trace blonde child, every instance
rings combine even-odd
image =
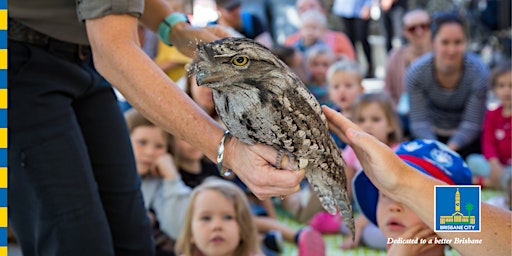
[[[305,57],[306,65],[306,69],[308,76],[306,86],[316,98],[321,105],[326,105],[331,106],[334,104],[329,100],[328,91],[328,86],[326,77],[328,68],[335,62],[335,57],[331,49],[327,46],[322,44],[323,45],[316,45],[312,47],[307,51]]]
[[[327,71],[326,76],[328,87],[328,95],[329,99],[342,114],[350,119],[352,114],[352,109],[357,98],[364,92],[364,88],[362,82],[364,74],[357,62],[349,60],[342,60],[331,65]]]
[[[483,154],[473,154],[468,156],[466,160],[475,178],[475,183],[488,187],[499,189],[505,189],[509,178],[512,172],[512,118],[512,67],[510,62],[497,66],[493,71],[491,75],[491,84],[494,94],[501,104],[495,109],[487,111],[484,118],[483,131],[481,141]]]
[[[384,93],[370,93],[360,95],[354,105],[351,116],[355,123],[359,126],[366,132],[377,138],[378,140],[392,148],[396,147],[402,140],[401,127],[397,114],[395,113],[391,99]],[[355,219],[356,235],[353,241],[350,237],[344,240],[341,249],[347,249],[357,247],[361,242],[370,247],[380,249],[385,248],[385,239],[377,227],[369,223],[367,219],[360,215]],[[337,233],[346,231],[340,224],[341,220],[339,216],[335,216],[325,213],[320,213],[312,220],[311,225],[322,233]],[[342,151],[342,155],[347,165],[345,172],[348,181],[347,188],[350,194],[352,194],[352,182],[354,175],[362,169],[361,165],[358,160],[352,148],[348,146]]]
[[[176,254],[185,256],[236,255],[262,255],[259,250],[257,232],[245,194],[234,184],[228,181],[215,178],[209,178],[193,190],[186,211],[186,218],[184,223],[184,227],[176,243]]]
[[[393,200],[393,195],[380,192],[371,182],[364,172],[360,171],[354,179],[354,195],[364,216],[374,224],[378,226],[386,238],[421,239],[431,240],[437,237],[436,233],[425,224],[411,209],[404,205]],[[415,141],[405,142],[400,145],[395,152],[401,159],[418,171],[437,179],[442,180],[451,185],[471,185],[471,173],[463,159],[455,152],[450,149],[444,144],[431,140],[413,140]],[[444,255],[444,244],[428,243],[426,244],[386,244],[388,255],[399,256],[414,256],[418,255],[439,256]]]

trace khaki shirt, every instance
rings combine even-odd
[[[35,30],[57,39],[68,42],[85,45],[89,45],[85,27],[85,20],[101,17],[111,14],[131,14],[139,18],[143,11],[144,5],[144,0],[69,0],[8,0],[9,17],[15,19],[21,23]]]

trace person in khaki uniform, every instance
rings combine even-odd
[[[293,193],[299,189],[298,183],[304,176],[304,171],[284,171],[275,169],[277,151],[261,145],[248,146],[225,134],[224,130],[186,96],[156,65],[140,48],[137,30],[139,20],[154,31],[160,30],[160,38],[191,57],[195,47],[192,42],[208,42],[217,38],[214,33],[225,35],[224,31],[214,27],[206,29],[191,28],[183,14],[176,13],[162,0],[117,0],[113,1],[91,0],[70,1],[66,0],[14,0],[9,2],[9,61],[8,80],[9,102],[9,218],[10,225],[25,255],[154,255],[154,247],[144,206],[126,125],[110,84],[117,88],[135,108],[160,127],[199,148],[211,159],[216,159],[219,152],[219,166],[231,168],[259,198]]]

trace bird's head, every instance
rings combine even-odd
[[[207,44],[203,43],[198,44],[197,49],[197,57],[191,66],[191,71],[195,72],[197,84],[201,86],[203,85],[219,91],[237,90],[257,86],[269,79],[275,79],[275,75],[284,73],[282,69],[287,69],[287,66],[274,55],[269,49],[253,40],[245,38],[224,38]]]

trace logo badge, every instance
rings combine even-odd
[[[435,186],[435,202],[434,216],[435,222],[435,232],[480,232],[480,203],[481,187],[477,185],[462,185],[458,186],[446,185]]]

